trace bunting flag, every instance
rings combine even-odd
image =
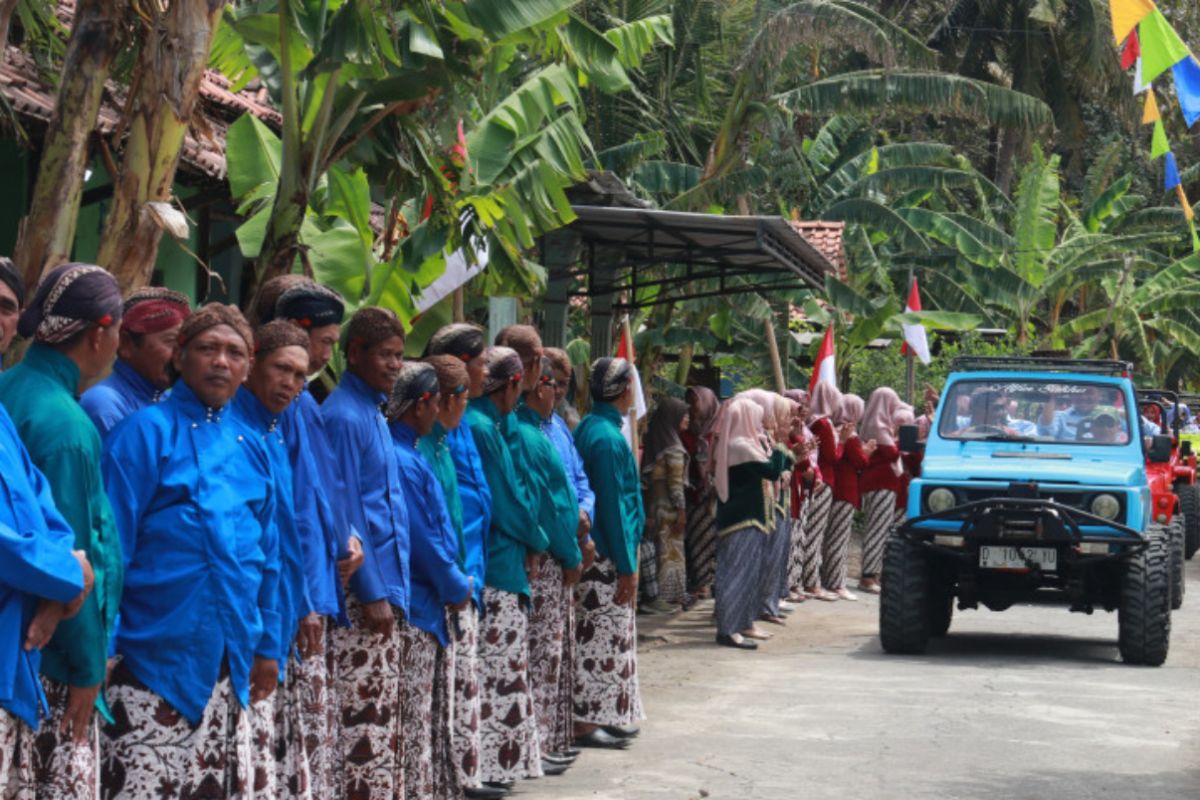
[[[1160,11],[1155,10],[1143,18],[1138,25],[1139,39],[1141,54],[1141,80],[1150,83],[1177,63],[1190,55],[1189,49]]]
[[[1181,185],[1181,182],[1175,158],[1173,153],[1169,151],[1165,154],[1164,165],[1164,191],[1169,191]]]
[[[1175,187],[1177,195],[1185,216],[1189,223],[1193,221],[1194,217],[1194,213],[1183,186],[1181,183]]]
[[[1193,219],[1188,219],[1188,223],[1191,234],[1194,253],[1200,253],[1200,235],[1198,235]]]
[[[1170,148],[1161,119],[1154,121],[1154,126],[1151,144],[1151,158],[1155,159],[1169,152]]]
[[[1135,96],[1149,89],[1151,85],[1143,82],[1142,75],[1142,60],[1140,55],[1135,64],[1134,83],[1133,92]]]
[[[1156,10],[1152,0],[1111,0],[1110,8],[1112,19],[1112,27],[1115,41],[1118,45],[1145,17]]]
[[[1200,65],[1194,56],[1189,55],[1173,65],[1172,70],[1176,94],[1182,113],[1189,128],[1200,118]]]
[[[1120,57],[1121,70],[1126,71],[1135,64],[1140,55],[1140,46],[1136,30],[1130,32],[1121,50]]]
[[[1149,90],[1144,104],[1143,113],[1141,121],[1143,125],[1149,124],[1161,120],[1161,116],[1154,92]]]

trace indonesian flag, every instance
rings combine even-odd
[[[632,450],[635,446],[631,419],[641,420],[648,412],[639,373],[637,368],[633,343],[627,340],[623,325],[616,356],[630,362],[633,372],[633,378],[635,402],[631,414],[626,416],[622,424],[622,431]],[[639,457],[635,449],[635,458]]]
[[[906,324],[902,326],[905,343],[902,347],[902,353],[907,355],[911,352],[924,364],[929,364],[931,360],[925,327],[919,323],[911,325]],[[911,283],[909,296],[905,308],[906,313],[922,311],[917,281],[915,277]]]
[[[810,394],[814,389],[819,382],[827,382],[836,388],[837,384],[833,330],[832,322],[825,333],[817,355],[811,375],[809,388]]]

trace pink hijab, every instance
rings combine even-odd
[[[863,418],[864,402],[860,396],[853,394],[844,394],[841,399],[841,403],[836,411],[831,417],[831,421],[837,428],[848,422],[857,423]]]
[[[715,446],[715,463],[714,476],[718,497],[723,503],[729,500],[729,469],[736,465],[753,461],[766,462],[769,455],[760,442],[764,434],[762,426],[763,408],[747,398],[735,397],[723,410],[720,420],[720,428]]]
[[[865,440],[874,439],[880,446],[895,446],[894,426],[897,414],[903,404],[895,391],[888,387],[879,387],[872,392],[866,405],[860,433],[861,438]]]
[[[838,413],[842,402],[842,395],[831,383],[821,382],[816,385],[811,394],[810,415],[813,420],[828,416],[833,422],[833,418]]]

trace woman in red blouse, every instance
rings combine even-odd
[[[875,448],[875,441],[862,442],[856,429],[863,415],[864,401],[856,395],[845,394],[838,411],[831,421],[837,427],[841,453],[834,465],[833,500],[822,556],[821,577],[824,590],[833,593],[838,599],[853,600],[858,598],[845,586],[849,545],[854,512],[860,505],[859,472],[867,466]]]
[[[860,476],[859,486],[865,519],[860,590],[879,595],[881,590],[878,577],[882,564],[883,550],[895,518],[902,469],[897,441],[897,414],[903,405],[895,391],[887,387],[879,387],[871,394],[866,406],[862,428],[862,437],[876,442],[876,446]]]
[[[835,479],[835,465],[842,452],[838,434],[831,417],[839,412],[843,395],[832,385],[823,381],[814,387],[811,398],[809,429],[815,441],[816,465],[809,492],[809,500],[803,540],[802,577],[805,594],[816,599],[830,601],[838,599],[834,593],[825,591],[820,584],[820,569],[833,498],[833,486]]]

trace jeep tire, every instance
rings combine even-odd
[[[1129,664],[1159,666],[1165,661],[1169,647],[1171,592],[1171,557],[1167,532],[1162,526],[1153,525],[1146,532],[1147,543],[1145,547],[1125,558],[1121,586],[1121,600],[1118,612],[1119,635],[1118,644],[1122,659]]]
[[[938,638],[946,636],[951,625],[954,607],[954,593],[948,585],[931,587],[928,609],[929,627],[929,633],[931,637]]]
[[[1168,530],[1170,553],[1171,577],[1171,610],[1178,610],[1182,605],[1185,589],[1185,526],[1182,515],[1177,514],[1173,517]]]
[[[903,654],[918,654],[925,651],[930,635],[930,572],[926,554],[923,548],[901,536],[891,536],[886,545],[881,576],[882,590],[880,601],[880,638],[883,649],[888,653]]]
[[[1177,484],[1175,490],[1180,502],[1180,511],[1183,516],[1185,531],[1185,559],[1191,559],[1200,548],[1200,484]]]

